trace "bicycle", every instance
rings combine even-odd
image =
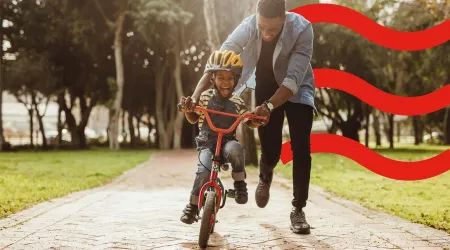
[[[218,173],[222,170],[226,172],[229,168],[229,164],[224,163],[220,155],[222,140],[223,135],[228,134],[234,131],[243,119],[247,118],[251,120],[267,120],[266,117],[258,116],[251,114],[239,115],[203,108],[197,105],[194,110],[203,112],[208,123],[211,129],[218,134],[217,144],[212,163],[212,168],[209,181],[202,186],[199,195],[198,207],[199,209],[197,215],[201,221],[198,243],[201,248],[206,248],[209,240],[209,237],[214,231],[218,211],[225,206],[226,198],[235,198],[235,190],[232,189],[226,190],[218,177]],[[214,126],[208,113],[213,113],[237,118],[230,128],[226,129],[218,128]],[[181,104],[178,104],[178,110],[182,112]],[[201,216],[200,215],[201,209],[203,212]],[[222,205],[220,203],[223,198]]]

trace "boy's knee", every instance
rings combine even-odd
[[[211,172],[210,170],[202,166],[199,166],[198,170],[196,174],[197,174],[197,178],[200,183],[204,183],[208,181],[210,176]]]
[[[210,172],[206,170],[207,171],[197,172],[193,187],[191,194],[193,196],[198,196],[203,185],[209,181],[210,177]]]
[[[239,159],[244,157],[245,155],[244,149],[242,145],[239,143],[235,141],[229,141],[225,146],[225,151],[228,159]]]

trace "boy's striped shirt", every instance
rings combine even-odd
[[[229,100],[235,104],[236,108],[236,113],[240,115],[247,114],[245,113],[250,113],[247,108],[242,98],[241,98],[237,95],[233,93]],[[209,102],[215,94],[216,89],[211,89],[204,91],[201,95],[198,104],[198,106],[205,108],[209,108],[208,107]],[[199,111],[195,112],[199,115],[198,125],[200,129],[202,128],[203,124],[205,121],[205,117],[203,113],[204,112]],[[243,119],[242,122],[245,122],[249,119]]]

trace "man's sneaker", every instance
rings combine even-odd
[[[188,204],[187,204],[180,219],[183,223],[187,224],[191,224],[198,220],[197,215],[198,210],[198,206],[197,206],[190,203]]]
[[[270,196],[270,192],[271,178],[269,180],[265,180],[260,177],[260,179],[255,192],[255,200],[258,207],[263,208],[266,206],[269,200]]]
[[[246,186],[247,186],[246,182],[244,181],[236,181],[234,182],[235,194],[235,199],[236,203],[241,204],[246,204],[248,200],[248,194]]]
[[[306,222],[305,215],[305,214],[302,209],[296,208],[294,207],[291,212],[290,217],[291,221],[291,225],[290,227],[293,232],[297,234],[310,234],[310,225]]]

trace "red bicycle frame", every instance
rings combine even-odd
[[[240,115],[211,110],[197,106],[194,111],[199,111],[203,112],[207,121],[209,125],[212,130],[218,133],[218,137],[216,149],[215,154],[216,158],[220,156],[221,147],[223,135],[231,132],[235,130],[236,128],[244,118],[266,120],[266,117],[258,116],[252,114]],[[216,208],[216,214],[220,207],[220,203],[222,196],[222,191],[220,187],[216,181],[220,167],[220,163],[214,160],[213,161],[213,165],[210,177],[210,181],[204,184],[201,189],[199,195],[198,206],[199,210],[202,206],[204,195],[205,190],[209,187],[214,187],[218,192]],[[218,114],[237,118],[230,128],[224,129],[218,128],[214,126],[208,113]]]

